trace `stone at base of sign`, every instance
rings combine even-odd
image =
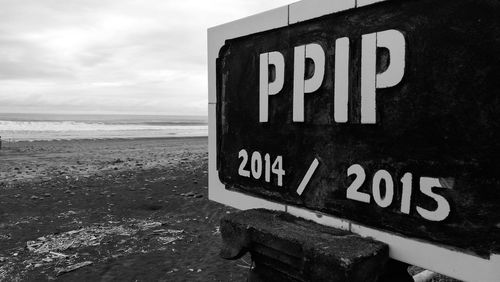
[[[228,215],[221,220],[221,232],[223,243],[221,257],[232,260],[242,257],[245,253],[250,252],[255,266],[250,273],[249,281],[380,281],[379,277],[383,276],[388,257],[388,246],[383,243],[356,235],[347,231],[328,227],[281,212],[259,209],[243,211]]]

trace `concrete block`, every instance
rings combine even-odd
[[[226,259],[238,259],[249,251],[256,266],[252,274],[254,280],[269,281],[377,281],[378,277],[383,273],[388,257],[389,248],[386,244],[370,239],[361,237],[347,231],[328,227],[281,212],[257,209],[230,214],[221,220],[221,231],[223,242],[221,256]]]

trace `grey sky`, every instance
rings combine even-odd
[[[293,2],[289,0],[178,0],[0,0],[0,112],[112,113],[205,115],[207,110],[206,29],[210,27]]]

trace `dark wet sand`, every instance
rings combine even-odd
[[[219,219],[225,214],[234,210],[207,200],[207,138],[159,139],[54,141],[48,142],[24,142],[4,144],[0,154],[0,281],[39,281],[50,280],[75,281],[245,281],[250,259],[226,261],[219,258],[220,235],[218,231]],[[61,273],[60,270],[84,262],[93,263],[68,273]],[[57,243],[65,243],[57,249]]]

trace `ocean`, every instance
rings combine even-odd
[[[185,137],[208,136],[208,131],[207,118],[203,116],[169,116],[127,115],[81,115],[39,114],[12,114],[0,113],[0,135],[2,140],[10,142],[25,141],[54,140],[93,139],[134,138],[175,137]]]

